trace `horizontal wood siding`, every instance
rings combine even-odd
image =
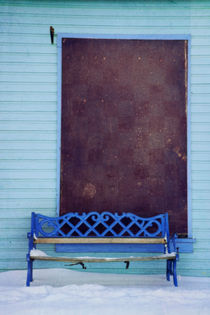
[[[194,246],[194,254],[182,254],[178,266],[178,273],[184,275],[197,275],[210,276],[210,116],[210,1],[191,0],[181,1],[128,1],[124,0],[114,1],[64,1],[0,0],[0,7],[0,160],[0,270],[21,269],[26,267],[25,255],[27,248],[26,234],[29,229],[31,211],[36,211],[48,215],[56,216],[56,188],[57,94],[57,56],[56,35],[54,46],[50,42],[49,28],[51,24],[55,29],[55,33],[136,34],[192,34],[191,58],[191,126],[192,196],[192,227],[193,235],[196,239]],[[154,270],[154,262],[139,264],[133,263],[130,272],[148,273],[164,272],[164,267],[160,262]],[[125,272],[122,264],[118,270],[114,264],[105,265],[108,271]],[[44,249],[51,255],[55,254],[53,246],[44,245]],[[36,266],[45,267],[46,263],[42,262],[36,262]],[[46,266],[53,267],[56,263],[50,262]],[[96,265],[94,270],[98,271],[101,265]]]

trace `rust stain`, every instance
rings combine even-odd
[[[186,161],[187,160],[187,156],[185,155],[183,155],[182,158],[183,161]]]
[[[186,156],[184,154],[183,157],[181,151],[180,153],[180,148],[179,147],[175,147],[173,150],[177,155],[178,157],[183,159],[185,161],[186,160]]]
[[[84,188],[82,196],[88,199],[90,199],[94,198],[94,197],[96,194],[96,189],[95,185],[94,185],[91,183],[87,183]]]

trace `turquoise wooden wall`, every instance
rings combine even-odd
[[[32,210],[48,215],[56,216],[56,173],[57,107],[57,46],[50,43],[49,26],[53,25],[56,33],[135,34],[192,34],[191,58],[191,111],[192,209],[192,227],[193,235],[196,239],[193,254],[181,254],[178,273],[182,275],[189,275],[210,276],[210,136],[210,0],[144,1],[66,1],[41,0],[37,1],[23,0],[0,0],[0,7],[0,270],[22,269],[26,267],[25,256],[27,248],[26,234],[30,225],[30,215]],[[158,272],[164,270],[161,265],[154,269],[152,263],[145,263],[142,269],[131,269],[131,272]],[[48,253],[54,253],[53,247],[44,247]],[[50,262],[47,266],[56,266]],[[40,267],[44,265],[36,263]]]

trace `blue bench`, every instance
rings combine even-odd
[[[169,231],[168,215],[167,213],[148,218],[143,218],[131,213],[125,213],[121,214],[108,212],[92,212],[79,214],[77,213],[69,213],[55,218],[49,217],[39,214],[33,212],[31,219],[31,231],[27,234],[29,242],[29,249],[27,255],[27,276],[26,285],[30,287],[30,282],[33,281],[33,264],[34,260],[57,261],[68,262],[74,264],[79,264],[85,269],[85,263],[114,262],[122,262],[126,263],[126,268],[129,267],[130,262],[148,261],[155,260],[166,260],[166,279],[169,281],[172,274],[174,285],[177,286],[176,263],[179,255],[176,246],[176,235],[170,238]],[[83,244],[83,246],[93,244],[109,244],[113,246],[117,244],[122,244],[126,246],[128,244],[143,245],[147,244],[149,246],[159,245],[161,253],[147,256],[129,257],[118,257],[114,258],[106,257],[102,258],[96,257],[57,257],[45,255],[39,255],[40,251],[36,249],[38,244],[75,244],[79,245]]]

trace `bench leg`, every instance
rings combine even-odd
[[[27,275],[26,286],[30,286],[30,282],[33,281],[33,262],[30,258],[29,254],[27,254]]]
[[[176,265],[176,260],[173,260],[173,278],[174,286],[176,286],[177,288],[178,284],[177,280]]]
[[[169,282],[170,281],[171,267],[171,260],[167,260],[166,265],[166,278]]]

